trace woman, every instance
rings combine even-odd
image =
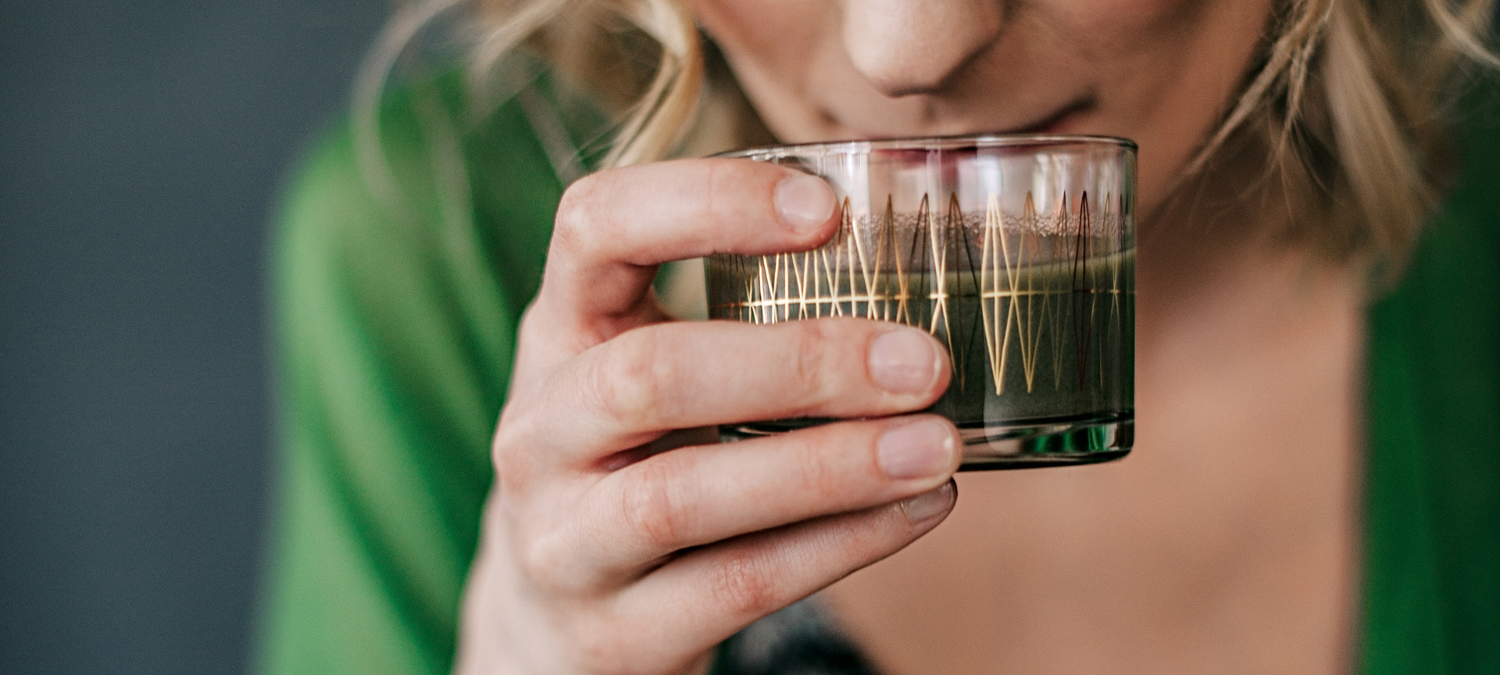
[[[289,453],[264,667],[268,672],[667,673],[787,671],[783,657],[834,672],[1284,672],[1481,670],[1496,663],[1497,578],[1480,563],[1495,549],[1497,460],[1473,450],[1495,442],[1494,304],[1465,303],[1466,321],[1438,311],[1453,285],[1491,283],[1494,202],[1475,190],[1491,168],[1465,159],[1494,135],[1469,136],[1453,155],[1443,117],[1461,57],[1493,62],[1476,39],[1490,2],[1405,4],[1343,0],[1031,0],[702,0],[685,7],[661,2],[477,2],[477,76],[418,78],[357,110],[355,123],[316,152],[287,201],[281,262]],[[1136,453],[1113,466],[953,477],[957,435],[947,421],[918,413],[946,387],[946,355],[926,334],[878,322],[825,320],[766,326],[674,321],[651,290],[658,264],[718,252],[806,250],[830,236],[838,213],[826,185],[773,166],[709,158],[650,163],[687,141],[723,149],[766,133],[782,142],[1020,130],[1129,136],[1140,144]],[[1451,256],[1415,269],[1427,292],[1366,319],[1373,288],[1395,276],[1455,170]],[[604,167],[561,192],[592,124],[561,92],[568,82],[625,117]],[[775,438],[716,446],[712,424],[798,415],[859,418]],[[518,88],[496,84],[487,65],[524,52],[554,65],[554,71]],[[1415,351],[1441,344],[1473,384],[1454,397]],[[432,7],[406,12],[387,38],[398,47]],[[703,65],[697,28],[722,50],[727,72]],[[1445,457],[1441,433],[1472,433],[1468,455]],[[697,127],[689,132],[705,66],[713,85]],[[813,605],[754,622],[826,587]]]

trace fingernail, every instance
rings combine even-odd
[[[871,376],[877,385],[890,392],[900,394],[916,394],[926,392],[934,383],[941,360],[933,341],[916,329],[903,328],[885,333],[872,342],[868,356],[868,362]]]
[[[775,206],[781,219],[796,230],[809,230],[827,221],[831,216],[837,203],[832,190],[823,179],[811,175],[801,174],[783,180],[775,187],[774,200]]]
[[[893,479],[911,479],[937,475],[948,470],[954,450],[953,437],[947,425],[935,419],[924,419],[899,425],[887,430],[877,442],[877,458],[882,471]]]
[[[949,481],[940,487],[934,490],[901,502],[901,508],[911,523],[917,524],[943,513],[951,508],[954,502],[955,491],[953,482]]]

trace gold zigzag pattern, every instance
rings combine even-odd
[[[865,237],[861,235],[848,199],[844,199],[842,224],[831,241],[812,251],[751,257],[719,255],[713,261],[734,285],[710,298],[713,316],[764,324],[828,316],[860,316],[921,327],[944,340],[952,357],[957,387],[964,388],[969,348],[981,334],[989,373],[997,395],[1004,393],[1012,359],[1019,359],[1021,383],[1029,393],[1035,388],[1039,356],[1048,352],[1054,388],[1062,388],[1066,345],[1071,345],[1081,387],[1091,361],[1101,363],[1108,340],[1120,336],[1125,315],[1120,296],[1134,293],[1124,267],[1123,197],[1104,197],[1102,210],[1094,208],[1085,192],[1074,205],[1062,194],[1050,215],[1039,214],[1031,193],[1027,192],[1019,222],[1005,223],[995,195],[990,193],[982,219],[969,222],[952,193],[944,215],[938,215],[925,194],[910,228],[899,226],[890,198]],[[958,297],[978,291],[977,317],[955,310]],[[1101,296],[1109,296],[1105,307],[1099,307]],[[1105,370],[1097,369],[1103,387]]]

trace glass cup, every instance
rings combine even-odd
[[[1135,143],[1119,138],[1054,135],[991,135],[966,137],[826,143],[762,148],[722,155],[782,164],[825,178],[842,205],[842,223],[829,243],[810,251],[757,256],[718,254],[706,260],[709,318],[764,323],[846,316],[896,322],[926,330],[949,348],[953,372],[949,389],[928,411],[946,416],[958,426],[965,441],[963,469],[999,469],[1092,463],[1120,458],[1130,451],[1133,436]],[[779,433],[832,420],[802,418],[761,421],[720,427],[727,440]]]

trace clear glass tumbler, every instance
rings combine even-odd
[[[927,330],[949,348],[953,370],[950,388],[930,410],[954,420],[966,441],[963,469],[999,469],[1091,463],[1119,458],[1130,452],[1133,434],[1135,143],[1125,139],[1085,136],[986,136],[795,145],[756,149],[724,155],[777,163],[821,176],[831,184],[842,206],[842,225],[828,244],[810,251],[758,256],[715,255],[706,266],[710,318],[762,323],[847,316],[897,322]],[[722,427],[728,439],[770,434],[830,421],[810,418],[761,421]]]

